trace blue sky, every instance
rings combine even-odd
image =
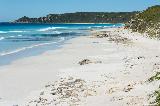
[[[35,17],[44,16],[50,13],[57,13],[76,12],[81,12],[85,11],[90,12],[94,11],[95,12],[108,12],[127,11],[134,11],[143,10],[150,6],[155,5],[160,5],[160,0],[0,0],[0,21],[11,21],[20,17],[24,16]]]

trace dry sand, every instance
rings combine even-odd
[[[30,57],[16,61],[11,64],[6,66],[0,67],[0,106],[27,106],[25,105],[32,106],[82,106],[127,106],[129,105],[136,106],[149,105],[148,95],[158,88],[159,84],[158,82],[148,83],[147,80],[157,72],[160,67],[160,43],[159,41],[147,38],[142,35],[138,33],[131,33],[131,31],[121,28],[111,28],[97,31],[93,31],[94,34],[90,36],[84,36],[72,39],[66,42],[66,44],[60,49],[52,51],[49,51],[41,55]],[[107,35],[104,37],[97,37],[93,36],[102,33],[106,33],[107,30]],[[80,65],[80,62],[85,63]]]

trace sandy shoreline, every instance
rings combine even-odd
[[[66,42],[66,44],[60,49],[50,51],[38,56],[29,57],[24,59],[13,62],[11,65],[0,67],[0,105],[7,106],[15,105],[22,106],[27,103],[30,106],[42,105],[47,106],[52,106],[56,105],[63,106],[68,106],[69,103],[72,106],[78,105],[83,106],[109,106],[146,105],[149,103],[148,96],[151,92],[158,88],[159,85],[155,82],[149,84],[145,81],[154,74],[160,66],[159,64],[160,58],[160,45],[158,41],[152,39],[146,38],[137,33],[132,33],[129,31],[122,28],[111,28],[100,30],[105,31],[111,36],[107,37],[99,38],[93,36],[84,36],[72,39]],[[89,60],[88,64],[80,65],[77,63],[85,59]]]

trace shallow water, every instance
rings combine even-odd
[[[94,29],[99,29],[109,27],[118,27],[124,25],[122,24],[24,24],[6,23],[0,23],[0,65],[8,64],[14,60],[28,56],[31,56],[39,54],[44,52],[48,50],[52,50],[60,47],[65,41],[78,36],[82,36],[87,35],[89,34],[89,30]]]

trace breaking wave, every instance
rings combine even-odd
[[[25,47],[20,48],[9,52],[6,52],[0,53],[0,56],[4,56],[16,53],[29,49],[31,49],[35,47],[43,46],[53,44],[59,43],[64,41],[66,39],[63,37],[61,37],[59,41],[55,42],[54,40],[54,42],[42,43],[38,44]]]
[[[48,27],[46,28],[38,29],[37,31],[43,32],[48,31],[50,31],[58,29],[66,29],[68,27]]]
[[[4,37],[0,37],[0,40],[6,39]]]
[[[0,31],[0,33],[4,34],[2,33],[8,33],[5,31]]]

